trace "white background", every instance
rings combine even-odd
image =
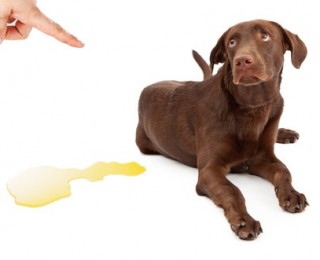
[[[319,134],[319,48],[320,40],[318,26],[320,20],[315,1],[232,1],[178,1],[166,0],[158,1],[38,0],[38,6],[47,14],[86,43],[84,49],[72,49],[35,30],[26,41],[4,41],[0,48],[0,259],[38,260],[51,259],[136,259],[140,260],[167,259],[182,260],[197,259],[320,259],[319,236],[320,199],[318,158]],[[257,240],[250,242],[240,241],[230,229],[222,210],[205,198],[197,196],[194,189],[197,179],[197,170],[159,156],[141,155],[135,144],[135,129],[137,122],[137,104],[140,91],[147,85],[164,79],[187,80],[202,80],[202,74],[191,56],[191,50],[195,49],[208,60],[211,49],[224,31],[236,23],[257,18],[274,20],[301,37],[308,47],[308,56],[300,70],[293,69],[290,59],[290,53],[286,53],[282,87],[286,105],[280,126],[297,130],[302,136],[296,145],[276,145],[276,153],[292,171],[294,187],[307,195],[310,206],[301,214],[286,213],[279,207],[271,184],[256,177],[245,175],[231,175],[230,179],[241,189],[245,197],[249,213],[261,222],[264,232]],[[107,176],[104,181],[93,183],[81,179],[72,183],[72,196],[41,208],[32,209],[15,205],[6,188],[7,181],[25,168],[45,165],[84,168],[98,161],[138,162],[147,168],[147,172],[139,177]]]

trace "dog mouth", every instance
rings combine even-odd
[[[237,85],[241,85],[246,86],[256,85],[262,82],[267,81],[270,77],[266,73],[253,71],[235,71],[233,78],[233,83]]]

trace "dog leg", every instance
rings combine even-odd
[[[289,212],[294,213],[302,212],[308,204],[307,200],[304,194],[297,192],[292,185],[292,180],[290,172],[284,164],[274,156],[268,156],[264,153],[260,153],[254,160],[252,164],[249,168],[249,173],[255,175],[262,177],[271,182],[274,186],[277,198],[282,209]]]
[[[136,143],[142,153],[147,154],[159,154],[154,147],[152,143],[147,136],[143,128],[139,123],[136,130]]]
[[[196,187],[196,190],[199,195],[203,195],[207,196],[212,199],[215,204],[223,208],[226,217],[231,226],[231,228],[241,239],[248,240],[252,240],[256,238],[262,231],[260,223],[251,217],[247,212],[245,204],[245,200],[240,190],[225,177],[227,170],[224,170],[220,167],[209,166],[199,170],[199,176],[198,183]]]

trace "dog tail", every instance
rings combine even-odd
[[[194,50],[193,49],[192,54],[195,60],[200,67],[203,73],[204,79],[204,80],[208,79],[212,76],[212,72],[209,66],[206,62],[201,56],[199,53]]]

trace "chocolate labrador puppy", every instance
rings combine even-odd
[[[136,134],[136,143],[143,154],[160,154],[199,169],[199,174],[196,188],[197,194],[209,197],[217,205],[223,208],[232,230],[242,239],[251,240],[257,237],[262,231],[260,223],[250,216],[246,208],[244,198],[239,189],[226,178],[227,173],[247,173],[263,177],[274,185],[280,206],[286,211],[294,213],[303,211],[308,204],[305,196],[294,189],[291,183],[291,176],[289,170],[274,154],[274,147],[278,134],[278,124],[283,108],[283,99],[280,93],[281,76],[284,62],[284,54],[287,50],[291,51],[291,60],[294,67],[299,68],[307,54],[307,49],[299,37],[283,28],[278,23],[262,20],[255,20],[238,24],[228,29],[221,37],[211,52],[210,66],[203,82],[195,82],[161,81],[145,88],[140,96],[139,105],[139,121]],[[285,130],[280,130],[278,142],[290,142],[298,137],[296,133]],[[223,65],[215,75],[211,76],[214,64],[223,63]]]

